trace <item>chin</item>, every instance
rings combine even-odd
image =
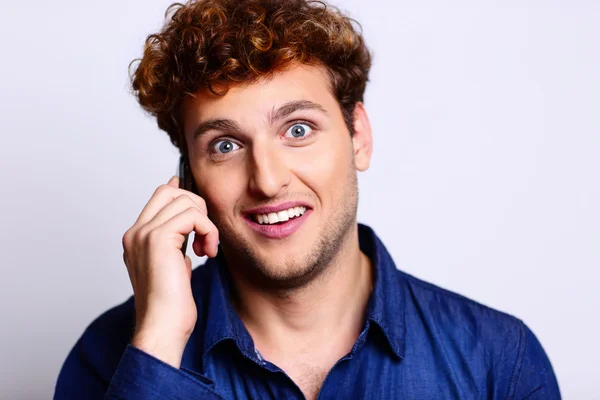
[[[267,252],[262,251],[261,254],[257,254],[256,264],[255,268],[261,270],[263,274],[276,279],[286,279],[286,277],[301,275],[308,266],[313,263],[310,254],[305,247],[303,252],[287,249],[278,249]]]
[[[244,268],[238,270],[245,278],[259,287],[280,290],[288,290],[302,287],[314,279],[323,269],[315,254],[307,250],[307,246],[304,246],[303,251],[294,251],[290,249],[281,249],[266,251],[264,249],[256,251],[247,248],[244,256],[247,262]]]

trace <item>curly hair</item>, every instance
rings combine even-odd
[[[357,102],[362,102],[371,64],[371,54],[365,45],[359,25],[356,21],[342,14],[339,10],[320,1],[300,0],[190,0],[185,4],[175,3],[167,8],[164,25],[160,32],[147,37],[142,58],[133,60],[140,62],[130,75],[133,91],[142,108],[157,118],[158,127],[169,134],[172,143],[183,153],[186,147],[180,120],[180,105],[185,97],[205,88],[217,95],[224,95],[231,85],[252,82],[282,70],[293,63],[324,66],[329,73],[331,90],[339,104],[348,130],[353,134],[353,110]]]

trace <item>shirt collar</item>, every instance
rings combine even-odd
[[[257,358],[252,339],[230,300],[231,287],[229,274],[220,248],[219,255],[213,259],[209,259],[203,267],[207,273],[200,277],[198,273],[192,280],[192,289],[198,288],[194,298],[204,300],[197,303],[201,317],[198,322],[184,354],[182,365],[190,369],[198,369],[200,360],[205,365],[205,359],[211,349],[221,342],[229,340],[233,341],[244,355],[253,359]],[[397,272],[395,264],[386,248],[370,227],[358,223],[359,243],[361,249],[370,259],[374,268],[374,281],[366,312],[366,320],[375,323],[382,331],[393,353],[399,357],[404,357],[405,343],[405,306],[403,281]],[[194,278],[204,280],[204,282],[195,282]]]
[[[406,336],[405,317],[405,282],[401,277],[391,256],[384,245],[371,228],[362,224],[358,224],[359,242],[361,251],[367,255],[371,261],[374,268],[374,276],[373,289],[367,307],[366,320],[374,322],[382,331],[391,349],[396,356],[403,358],[405,353],[405,340]]]
[[[233,340],[241,352],[254,359],[255,355],[253,341],[238,314],[231,300],[231,279],[226,266],[226,262],[221,248],[219,247],[218,257],[209,261],[217,265],[209,266],[213,269],[210,284],[204,287],[210,291],[209,295],[207,311],[205,322],[205,335],[202,343],[203,363],[206,354],[216,345],[221,342],[228,339]]]
[[[205,264],[194,270],[191,285],[199,316],[194,330],[184,351],[181,364],[181,368],[191,372],[198,371],[205,371],[206,359],[212,348],[223,342],[229,341],[235,343],[241,352],[253,358],[251,350],[254,348],[252,339],[242,322],[230,299],[230,280],[222,250],[220,246],[216,258],[208,259]]]

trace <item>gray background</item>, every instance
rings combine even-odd
[[[598,183],[600,132],[600,2],[591,0],[547,1],[355,1],[336,2],[362,23],[367,41],[376,55],[365,102],[374,128],[375,152],[371,170],[360,175],[360,220],[373,226],[392,253],[400,269],[521,318],[535,331],[554,365],[565,399],[600,399],[599,338],[600,192]],[[1,238],[0,321],[0,397],[8,399],[50,398],[61,363],[83,330],[97,315],[125,300],[132,292],[122,258],[121,238],[157,187],[175,173],[178,154],[151,118],[143,114],[128,91],[127,64],[140,55],[145,36],[161,27],[163,14],[170,1],[147,0],[76,2],[36,1],[2,3],[0,83]]]

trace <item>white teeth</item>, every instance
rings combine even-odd
[[[288,210],[284,210],[277,213],[278,221],[280,222],[284,222],[288,220],[289,220],[290,217],[287,211]]]
[[[306,208],[302,206],[294,207],[287,210],[283,210],[276,213],[263,214],[259,214],[255,216],[256,220],[259,224],[271,224],[288,221],[290,219],[301,216],[306,212]]]
[[[269,224],[273,224],[279,222],[278,217],[279,216],[275,213],[269,213],[268,216],[268,222]]]

